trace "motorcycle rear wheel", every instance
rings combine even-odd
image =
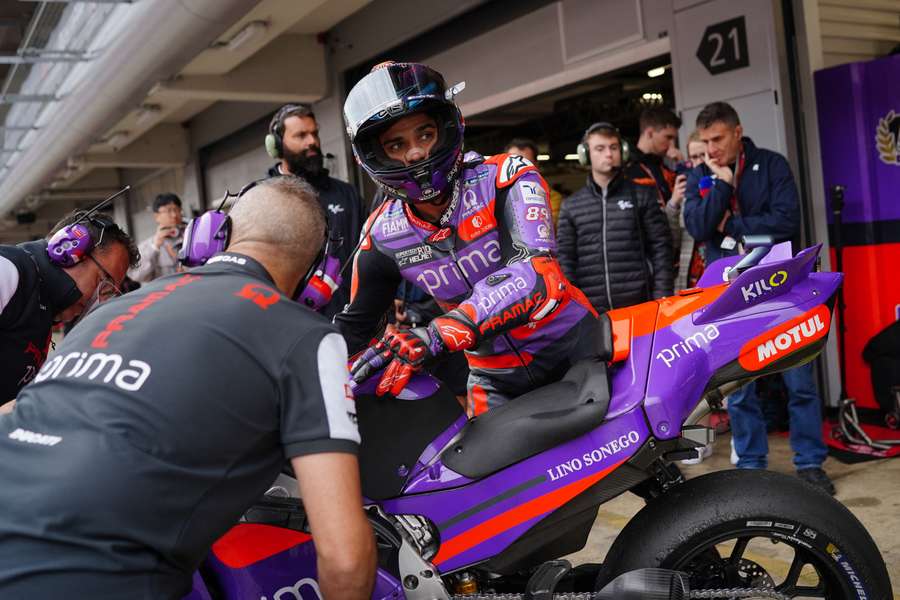
[[[702,476],[675,487],[643,508],[620,533],[609,552],[597,580],[597,590],[619,574],[643,567],[659,567],[689,572],[692,589],[724,589],[770,585],[792,598],[892,600],[891,585],[883,559],[870,535],[850,511],[833,498],[794,477],[761,470],[727,470]],[[766,551],[755,553],[747,551],[750,545]],[[779,548],[767,548],[768,543],[785,545]]]

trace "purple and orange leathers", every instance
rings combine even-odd
[[[648,471],[672,450],[689,447],[689,416],[701,402],[724,386],[767,373],[785,370],[814,358],[822,350],[830,325],[835,293],[842,280],[842,274],[814,272],[819,246],[791,255],[789,243],[776,246],[755,265],[728,277],[740,257],[725,258],[709,266],[701,288],[683,290],[679,295],[609,312],[610,341],[603,351],[610,362],[588,365],[593,377],[609,375],[609,403],[595,393],[582,402],[574,401],[587,384],[567,384],[571,376],[521,397],[494,411],[505,411],[503,425],[473,464],[457,459],[472,447],[478,429],[461,414],[440,425],[438,434],[415,451],[417,459],[397,464],[400,483],[395,493],[374,497],[365,489],[378,539],[390,546],[391,532],[381,528],[385,522],[394,523],[400,561],[381,561],[373,599],[406,598],[403,583],[413,567],[443,576],[477,564],[505,574],[527,567],[534,556],[562,556],[583,547],[600,504],[652,477]],[[204,572],[225,597],[319,598],[315,577],[315,557],[310,539],[291,529],[286,518],[278,528],[242,522],[214,548]],[[418,375],[394,403],[411,409],[433,397],[438,386],[426,375]],[[589,430],[552,439],[544,435],[573,410],[589,415]],[[382,431],[399,448],[410,431],[430,423],[396,422]],[[509,446],[524,447],[513,433],[528,418],[535,440],[545,442],[510,455]],[[371,394],[377,374],[356,389],[357,404],[382,401]],[[478,418],[482,424],[491,421],[493,410]],[[193,598],[205,598],[199,585]]]

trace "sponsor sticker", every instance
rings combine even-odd
[[[764,295],[787,282],[788,278],[788,273],[783,270],[779,270],[770,275],[753,282],[747,285],[741,286],[741,291],[743,299],[745,303],[750,303],[757,298]]]
[[[513,179],[517,172],[532,166],[532,164],[524,157],[517,155],[509,155],[504,161],[499,170],[499,183],[503,184]]]
[[[432,243],[436,243],[440,242],[449,238],[452,233],[452,227],[444,227],[435,232],[427,238],[427,242]]]
[[[890,110],[883,118],[879,119],[875,137],[876,147],[880,160],[884,163],[889,165],[900,166],[900,114],[896,114],[894,110]]]
[[[464,184],[467,188],[475,185],[480,181],[485,180],[489,175],[489,170],[485,170],[465,179]]]
[[[38,433],[20,428],[17,428],[8,435],[9,439],[26,443],[47,446],[54,446],[64,439],[62,437],[46,434]]]
[[[382,221],[381,226],[381,233],[383,237],[388,238],[395,237],[404,234],[409,231],[409,224],[407,220],[403,218],[393,219]]]
[[[433,255],[432,247],[424,245],[400,251],[395,254],[395,259],[398,267],[402,268],[408,265],[421,263],[432,259]]]
[[[636,431],[632,430],[584,454],[580,457],[574,457],[564,462],[558,464],[546,470],[550,481],[557,481],[605,459],[615,455],[640,442],[640,434]]]
[[[519,188],[522,190],[524,204],[529,204],[546,206],[547,204],[546,192],[540,184],[532,182],[522,181]]]
[[[669,347],[661,349],[655,358],[662,361],[667,368],[671,368],[675,361],[700,349],[706,349],[710,347],[710,342],[718,338],[720,334],[718,328],[711,324],[706,326],[703,330],[699,330],[677,342]]]
[[[827,306],[821,304],[797,317],[779,325],[752,339],[742,347],[739,357],[739,363],[746,371],[755,371],[760,370],[772,363],[796,351],[813,343],[827,335],[831,320],[831,313]]]

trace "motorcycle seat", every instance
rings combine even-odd
[[[454,471],[472,479],[478,479],[552,448],[586,433],[600,425],[605,417],[609,406],[610,393],[605,360],[589,357],[574,364],[561,380],[536,389],[470,420],[465,427],[459,440],[444,451],[442,458],[445,465]]]

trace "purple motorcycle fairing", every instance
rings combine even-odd
[[[607,421],[591,432],[476,481],[444,490],[434,490],[424,482],[421,475],[408,484],[402,496],[383,502],[382,507],[387,514],[413,514],[425,516],[437,527],[442,541],[441,550],[433,560],[443,574],[489,559],[502,551],[531,527],[564,503],[565,489],[602,479],[603,475],[635,454],[648,438],[649,434],[642,410],[634,410],[611,421]],[[439,459],[427,471],[438,480],[448,479],[448,469]]]
[[[228,566],[211,553],[204,565],[204,575],[215,581],[215,586],[229,599],[292,600],[323,600],[317,581],[317,566],[314,544],[310,541],[295,546],[258,562],[238,568]],[[380,568],[377,572],[372,599],[383,600],[403,598],[402,587],[399,581]],[[194,591],[183,600],[207,600],[211,598],[205,584],[195,575]]]
[[[799,252],[795,257],[779,261],[765,261],[743,272],[715,301],[655,332],[647,378],[647,389],[644,408],[655,436],[662,439],[674,438],[680,434],[681,425],[703,396],[711,376],[718,370],[736,362],[745,344],[757,336],[830,300],[841,283],[843,276],[837,273],[811,273],[820,245]],[[762,286],[756,282],[769,282]]]

